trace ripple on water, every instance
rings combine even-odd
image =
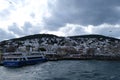
[[[85,61],[62,61],[52,62],[48,62],[41,64],[34,65],[30,66],[27,66],[19,68],[15,68],[11,69],[12,68],[7,68],[0,66],[0,80],[120,80],[120,65],[119,61],[114,62],[110,61],[91,61],[93,60],[87,61],[87,60]]]

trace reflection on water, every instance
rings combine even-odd
[[[61,61],[51,62],[47,62],[40,64],[30,66],[26,66],[21,68],[6,68],[1,66],[0,69],[0,80],[120,80],[120,62],[118,61],[99,61],[91,60],[87,60],[83,61],[81,60],[79,61]]]

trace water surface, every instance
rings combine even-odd
[[[29,66],[27,66],[19,68],[7,68],[0,66],[0,80],[120,80],[120,62],[118,61],[104,61],[88,60],[80,60],[76,61],[76,60],[74,61],[59,61],[47,62],[40,64]]]

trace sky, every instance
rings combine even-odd
[[[120,38],[120,0],[0,0],[0,41],[2,41],[8,39],[16,38],[28,35],[39,34],[44,34],[42,33],[48,34],[52,34],[60,36],[69,36],[80,35],[93,34],[97,34],[114,37],[116,38]]]

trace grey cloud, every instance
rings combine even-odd
[[[23,28],[24,34],[28,35],[31,34],[37,34],[42,30],[42,26],[40,25],[35,24],[37,25],[33,25],[33,24],[29,22],[25,22],[22,28]]]
[[[88,31],[87,33],[83,27],[77,27],[79,28],[75,28],[73,34],[72,32],[70,36],[73,35],[73,36],[76,35],[81,35],[88,34]]]
[[[70,1],[66,0],[57,0],[56,3],[57,4],[52,4],[52,6],[49,2],[49,4],[51,11],[50,11],[52,15],[52,16],[48,18],[44,18],[44,21],[46,25],[44,26],[48,26],[50,27],[46,27],[51,30],[52,27],[52,30],[55,30],[62,26],[63,26],[67,23],[73,24],[88,25],[90,24],[95,25],[99,25],[104,23],[115,24],[119,24],[120,18],[119,12],[116,9],[116,7],[120,6],[120,0],[68,0]]]
[[[12,25],[8,27],[8,30],[13,32],[13,33],[18,35],[19,33],[19,35],[22,34],[23,34],[23,32],[18,26],[16,23],[13,23]]]
[[[41,26],[34,26],[33,24],[29,22],[25,22],[23,26],[22,26],[20,30],[19,25],[18,27],[17,23],[13,23],[12,25],[8,27],[8,30],[19,36],[21,36],[33,34],[38,34],[41,30]]]
[[[23,26],[23,30],[25,31],[29,31],[29,30],[33,25],[29,22],[25,22]]]
[[[14,34],[7,32],[1,29],[0,30],[0,41],[7,39],[10,39],[15,37]]]
[[[119,38],[120,36],[118,33],[120,32],[120,27],[114,27],[116,26],[108,27],[104,26],[106,27],[101,27],[93,29],[94,34],[95,33],[104,35],[114,37]]]
[[[101,24],[103,25],[95,26],[89,26],[86,28],[85,26],[86,30],[87,28],[91,29],[93,35],[94,34],[100,34],[113,37],[120,38],[119,31],[120,33],[120,25],[116,25],[106,24]]]
[[[89,34],[83,29],[85,28],[79,27],[77,28],[76,28],[72,31],[67,31],[66,30],[65,35],[69,36],[82,35]]]
[[[8,27],[8,30],[11,31],[15,34],[20,35],[18,36],[25,35],[29,35],[30,33],[30,31],[28,31],[32,28],[32,24],[29,22],[25,22],[23,26],[22,26],[20,30],[19,25],[18,27],[17,23],[13,23],[12,25]]]

